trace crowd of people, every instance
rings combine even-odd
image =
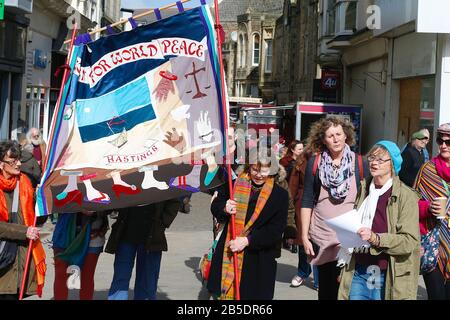
[[[355,130],[350,122],[338,117],[327,117],[313,123],[306,141],[292,140],[281,157],[247,149],[246,157],[232,167],[232,197],[228,181],[215,190],[210,209],[214,222],[222,228],[212,257],[207,288],[216,299],[236,299],[235,277],[238,279],[240,298],[269,300],[274,298],[277,259],[281,254],[283,240],[298,249],[298,268],[291,281],[291,287],[300,287],[312,272],[319,300],[382,300],[417,299],[419,276],[423,276],[429,300],[450,300],[449,200],[450,166],[450,122],[440,125],[435,134],[439,152],[434,158],[426,151],[431,134],[425,129],[413,133],[410,142],[401,149],[392,141],[382,140],[374,144],[365,156],[355,151]],[[84,211],[58,215],[52,239],[55,276],[53,287],[55,300],[67,300],[70,283],[80,290],[80,300],[92,300],[95,292],[94,276],[99,256],[103,251],[115,255],[113,276],[108,296],[109,300],[127,300],[132,272],[136,260],[135,300],[155,300],[162,255],[168,248],[165,232],[185,203],[182,198],[119,210],[107,241],[109,212]],[[48,261],[39,238],[39,229],[34,226],[34,195],[44,164],[46,146],[38,129],[32,128],[26,136],[19,136],[19,142],[0,141],[0,246],[2,253],[0,264],[0,299],[18,299],[23,277],[28,246],[32,244],[31,259],[25,286],[25,296],[42,293]],[[345,218],[358,228],[353,231],[359,241],[355,246],[343,245],[341,234],[329,221]],[[12,261],[4,260],[8,249]],[[236,158],[236,148],[231,148]]]

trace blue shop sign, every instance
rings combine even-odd
[[[48,62],[48,58],[46,52],[41,51],[43,50],[35,49],[34,52],[34,57],[33,64],[35,68],[45,69],[47,66]]]

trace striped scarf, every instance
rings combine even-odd
[[[245,222],[251,191],[251,179],[247,173],[242,173],[237,179],[235,185],[234,194],[235,200],[237,203],[237,211],[235,215],[235,229],[237,237],[244,237],[248,235],[253,224],[257,220],[265,205],[273,189],[274,183],[274,178],[267,179],[258,197],[255,210],[246,225]],[[229,247],[225,247],[223,255],[221,291],[221,295],[220,299],[227,300],[233,300],[235,297],[233,282],[234,278],[233,253]],[[240,280],[241,277],[242,265],[245,250],[237,253],[238,261],[238,279]],[[232,239],[231,228],[231,224],[229,224],[226,239],[226,244]]]
[[[438,173],[433,159],[422,166],[417,177],[415,185],[415,189],[420,192],[422,198],[431,202],[437,197],[449,197],[449,195],[444,184],[444,182]],[[449,217],[448,214],[444,219],[440,221],[439,232],[439,239],[440,243],[439,247],[438,264],[440,270],[446,279],[450,279],[450,244]],[[430,230],[436,226],[436,219],[432,217],[426,220],[427,229]],[[450,201],[447,204],[447,213],[450,209]]]

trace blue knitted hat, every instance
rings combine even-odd
[[[388,152],[389,153],[393,163],[395,173],[396,173],[397,176],[401,168],[401,165],[403,161],[400,150],[396,144],[394,142],[386,140],[382,140],[378,142],[377,141],[376,145],[380,145],[384,147]]]

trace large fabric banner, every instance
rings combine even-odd
[[[76,45],[70,62],[71,74],[64,90],[61,106],[54,116],[51,132],[53,138],[47,154],[47,168],[43,175],[37,198],[37,209],[40,215],[61,212],[76,212],[83,209],[97,211],[146,204],[180,196],[217,186],[222,180],[218,174],[217,151],[222,151],[222,125],[220,76],[212,20],[208,9],[203,6],[151,24],[113,35],[85,44]]]

